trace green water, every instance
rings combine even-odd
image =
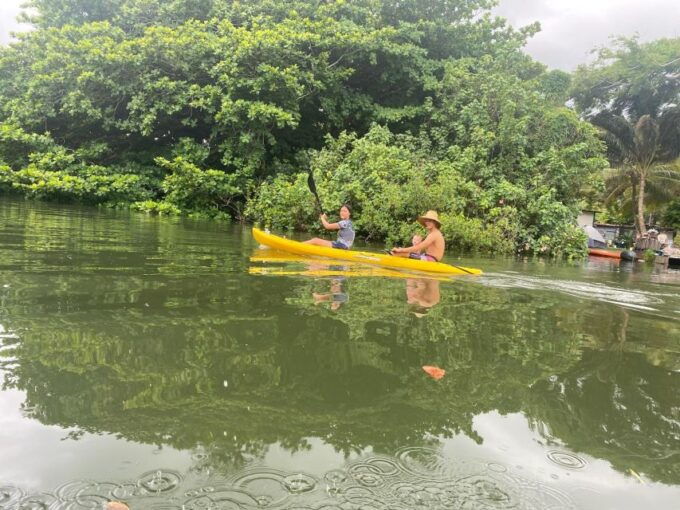
[[[0,508],[99,509],[106,500],[126,500],[133,509],[226,509],[277,508],[330,510],[375,509],[680,509],[680,272],[657,272],[646,266],[594,259],[578,264],[479,259],[448,259],[485,270],[483,277],[460,277],[446,281],[382,277],[363,268],[262,259],[246,227],[63,206],[40,205],[3,199],[0,209]],[[422,371],[425,364],[445,369],[445,376],[437,381]]]

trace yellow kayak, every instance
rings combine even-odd
[[[448,281],[450,276],[439,274],[424,274],[420,272],[411,272],[386,268],[377,266],[367,266],[366,264],[348,261],[328,260],[307,257],[279,251],[269,248],[255,250],[249,262],[269,264],[286,263],[300,264],[305,265],[304,269],[268,265],[262,266],[251,266],[248,270],[250,274],[263,275],[291,276],[330,277],[377,277],[429,279]]]
[[[360,277],[364,278],[369,277],[394,278],[405,279],[429,279],[434,280],[449,281],[449,277],[433,275],[407,273],[395,270],[380,268],[357,270],[359,269],[349,270],[315,269],[303,270],[290,270],[278,268],[262,267],[248,267],[249,274],[257,275],[278,276],[293,276],[349,278],[356,277]]]
[[[261,244],[277,250],[304,256],[312,256],[343,260],[388,268],[439,274],[460,275],[464,274],[477,275],[482,273],[480,269],[449,265],[444,263],[418,260],[377,253],[337,249],[310,245],[266,233],[254,227],[252,231],[255,239]]]

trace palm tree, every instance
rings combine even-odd
[[[648,114],[643,115],[634,123],[623,115],[614,114],[609,111],[602,111],[591,117],[591,122],[602,130],[603,137],[607,145],[608,157],[613,169],[609,174],[605,176],[609,190],[608,201],[621,196],[630,188],[637,234],[641,234],[646,230],[644,216],[646,199],[660,200],[672,198],[675,191],[680,190],[680,165],[677,158],[680,145],[676,139],[677,126],[680,121],[680,107],[672,107],[664,110],[655,118]]]
[[[580,66],[574,74],[574,84],[571,95],[575,105],[586,120],[601,128],[606,142],[610,164],[620,175],[619,184],[627,183],[628,194],[632,195],[636,229],[639,234],[645,230],[644,217],[646,200],[653,192],[663,188],[670,190],[668,184],[677,182],[678,165],[671,165],[680,155],[680,57],[680,38],[661,39],[641,44],[637,36],[630,38],[617,38],[611,46],[597,49],[597,58],[592,64]]]
[[[676,198],[680,193],[680,158],[670,165],[660,165],[653,167],[647,177],[644,201],[646,209],[651,213],[658,210]],[[605,190],[606,194],[604,200],[606,205],[618,202],[618,208],[627,214],[631,213],[633,218],[637,218],[637,180],[635,174],[627,166],[607,169],[604,174]]]

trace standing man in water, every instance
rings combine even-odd
[[[401,248],[393,248],[391,252],[394,256],[399,256],[426,261],[439,262],[443,257],[445,249],[445,241],[440,229],[441,224],[436,211],[430,210],[425,215],[418,217],[418,222],[425,227],[428,233],[424,240],[417,242],[420,239],[414,235],[414,243],[411,247]]]
[[[330,241],[319,238],[314,238],[304,242],[306,244],[347,250],[351,248],[355,237],[355,233],[351,219],[350,220],[351,212],[350,208],[346,203],[340,208],[339,215],[341,220],[336,223],[329,223],[326,214],[321,214],[320,217],[322,224],[326,230],[338,230],[338,237],[336,241]]]

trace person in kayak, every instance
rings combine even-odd
[[[340,249],[350,249],[354,241],[355,233],[351,219],[351,208],[345,203],[340,209],[339,213],[341,220],[335,223],[329,223],[326,214],[321,214],[320,217],[322,224],[326,230],[338,230],[338,237],[336,241],[330,241],[319,238],[313,238],[304,242],[304,243],[318,246],[329,247]]]
[[[418,222],[425,227],[428,233],[424,240],[418,236],[414,236],[412,246],[404,248],[392,248],[391,254],[398,256],[427,261],[438,262],[442,259],[445,249],[445,240],[440,230],[441,224],[436,211],[430,210],[424,215],[419,217]]]

